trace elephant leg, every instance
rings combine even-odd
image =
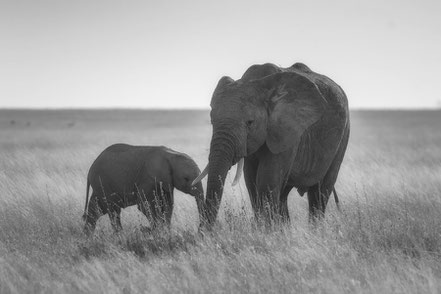
[[[167,208],[167,205],[172,205],[164,200],[169,197],[165,195],[169,193],[164,192],[159,189],[155,189],[150,193],[144,196],[138,205],[138,209],[140,209],[147,218],[153,231],[160,227],[164,225],[168,220],[172,221],[171,220],[172,211]]]
[[[313,222],[320,218],[324,217],[326,207],[330,194],[333,190],[323,190],[323,186],[319,183],[308,189],[308,193],[309,213],[309,220]]]
[[[262,207],[261,214],[266,224],[272,224],[281,222],[280,207],[280,188],[275,186],[261,186],[261,189],[259,189],[259,193],[261,196],[262,203]]]
[[[348,125],[344,131],[343,136],[336,154],[322,182],[317,184],[313,186],[308,189],[309,215],[310,222],[319,218],[324,216],[326,206],[330,195],[334,188],[337,177],[346,149],[349,137],[349,127]]]
[[[164,209],[165,203],[165,192],[162,190],[160,185],[156,185],[155,191],[153,193],[152,201],[150,202],[150,206],[152,218],[153,219],[152,226],[154,228],[161,226],[165,221],[165,213],[164,215],[165,207]]]
[[[162,194],[156,196],[155,200],[153,202],[151,211],[152,219],[151,224],[153,230],[162,229],[169,229],[171,225],[172,214],[173,210],[173,193],[171,192],[163,191]]]
[[[154,183],[143,183],[136,187],[137,207],[146,217],[152,229],[155,225],[156,213],[155,207],[156,205],[154,200],[156,192],[154,187]]]
[[[121,219],[120,214],[121,216],[121,208],[116,206],[114,206],[109,212],[109,216],[112,227],[115,232],[118,232],[122,230]]]
[[[174,200],[173,192],[165,191],[164,190],[161,184],[148,183],[144,183],[146,184],[139,186],[137,191],[138,197],[138,208],[147,218],[149,222],[152,229],[156,229],[165,225],[169,227],[171,223],[172,214],[173,210]]]
[[[288,206],[288,200],[287,202],[288,196],[289,194],[293,187],[293,186],[288,185],[284,187],[280,196],[280,213],[282,221],[283,222],[288,223],[290,220]]]
[[[121,217],[121,209],[120,212],[117,214],[116,219],[117,222],[116,222],[119,229],[120,230],[122,230]]]
[[[139,210],[145,215],[149,223],[152,228],[155,226],[155,222],[156,214],[153,208],[154,206],[152,202],[147,200],[143,200],[145,201],[139,201],[138,206],[137,204],[138,210]]]
[[[97,194],[94,191],[91,196],[88,204],[88,208],[87,213],[85,216],[85,223],[84,228],[83,230],[86,235],[88,235],[92,234],[95,229],[97,221],[103,213],[101,208],[100,208]]]
[[[348,141],[349,135],[349,128],[347,128],[344,133],[343,138],[338,149],[336,154],[323,180],[322,187],[322,191],[329,191],[329,193],[335,189],[334,187],[339,171],[346,149]],[[339,210],[338,199],[337,195],[335,192],[335,196],[336,204]]]
[[[252,208],[256,219],[258,218],[259,211],[261,210],[260,205],[261,207],[261,201],[259,201],[258,197],[256,179],[257,175],[258,161],[254,156],[249,156],[244,159],[244,167],[243,167],[245,183],[248,191]]]
[[[166,188],[161,185],[157,185],[158,197],[156,213],[157,219],[156,217],[156,222],[158,226],[165,228],[170,228],[172,215],[173,210],[174,200],[173,188],[169,187]]]
[[[164,203],[162,212],[164,216],[164,220],[167,227],[170,228],[171,224],[171,220],[173,211],[174,201],[174,197],[173,192],[164,192]]]
[[[271,158],[267,158],[267,160],[260,161],[259,164],[257,174],[257,191],[259,199],[262,203],[259,203],[260,207],[260,212],[264,218],[265,222],[268,224],[278,223],[281,219],[280,210],[280,199],[282,186],[281,179],[282,179],[280,166],[278,166],[277,161]]]

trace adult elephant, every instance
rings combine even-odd
[[[211,102],[211,120],[213,127],[208,166],[194,182],[195,184],[208,174],[205,208],[207,225],[211,226],[216,219],[223,191],[223,186],[228,170],[238,162],[238,176],[243,166],[245,181],[256,217],[265,216],[266,220],[281,219],[285,221],[289,220],[287,197],[294,186],[302,196],[307,191],[310,220],[324,214],[327,201],[334,187],[347,144],[350,130],[348,104],[346,96],[342,88],[329,78],[314,72],[304,64],[297,63],[286,69],[269,63],[261,65],[253,65],[244,74],[240,80],[235,81],[228,77],[221,78],[214,92]]]

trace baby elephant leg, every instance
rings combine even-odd
[[[154,214],[153,208],[153,204],[151,200],[154,197],[150,194],[152,193],[150,187],[147,185],[142,185],[138,187],[135,193],[136,197],[137,206],[138,210],[142,212],[146,217],[151,226],[153,226],[153,219],[154,221],[153,212]]]
[[[163,228],[168,228],[170,227],[173,208],[173,197],[172,193],[168,192],[164,192],[160,194],[155,193],[149,197],[144,201],[140,201],[138,205],[138,209],[146,216],[150,224],[152,230],[155,230]]]
[[[89,235],[93,233],[95,229],[97,221],[103,214],[103,212],[99,204],[98,197],[98,196],[94,191],[91,196],[90,200],[88,204],[88,208],[86,213],[83,217],[83,218],[85,222],[84,228],[83,230],[86,235]]]
[[[111,208],[109,212],[109,216],[112,227],[115,232],[118,232],[122,230],[121,219],[121,208],[116,206],[115,206]]]
[[[170,200],[170,193],[157,189],[158,192],[153,194],[153,200],[150,205],[151,209],[152,223],[151,221],[152,228],[154,230],[166,228],[170,226],[171,219]]]
[[[163,197],[163,199],[161,209],[161,217],[163,221],[163,223],[166,227],[170,228],[174,202],[174,197],[173,192],[164,192]]]

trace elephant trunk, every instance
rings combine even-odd
[[[237,138],[229,132],[218,131],[214,133],[212,138],[209,157],[207,187],[205,209],[206,207],[206,220],[209,227],[213,225],[216,219],[222,197],[225,180],[228,171],[235,162],[236,161],[237,147]]]
[[[205,209],[204,196],[204,192],[203,187],[201,182],[198,183],[194,185],[195,191],[194,195],[193,195],[195,198],[198,211],[199,219],[201,226],[205,221]]]

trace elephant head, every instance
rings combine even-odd
[[[222,195],[225,178],[229,169],[233,165],[259,150],[265,144],[270,151],[275,154],[289,150],[295,155],[302,135],[307,129],[321,118],[326,108],[326,101],[318,89],[316,85],[298,71],[275,70],[271,72],[271,68],[260,66],[250,68],[240,80],[235,81],[228,77],[221,78],[214,92],[211,102],[211,120],[213,131],[210,147],[209,160],[207,167],[197,180],[208,174],[206,201],[206,215],[208,224],[212,224],[216,218]],[[258,72],[263,69],[265,73]]]
[[[204,191],[201,181],[193,185],[192,183],[196,177],[200,174],[200,170],[197,165],[190,157],[185,154],[176,152],[169,150],[169,153],[173,155],[169,161],[171,166],[172,182],[174,187],[184,193],[191,195],[195,198],[199,215],[199,218],[201,223],[205,220],[204,199]]]

